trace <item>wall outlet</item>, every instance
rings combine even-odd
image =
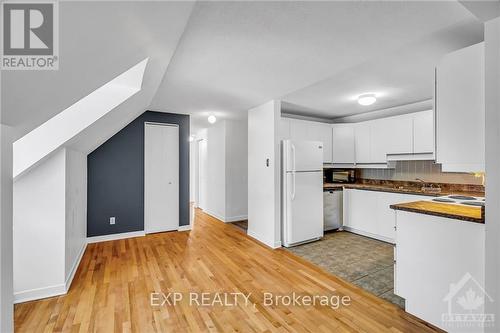
[[[115,225],[116,219],[115,217],[110,217],[109,221],[110,225]]]

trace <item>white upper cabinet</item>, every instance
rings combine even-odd
[[[415,114],[413,118],[413,153],[417,154],[428,153],[433,153],[435,148],[434,137],[435,130],[434,127],[434,111],[432,110],[420,112]]]
[[[354,124],[333,124],[332,127],[333,131],[332,138],[332,163],[337,164],[354,164],[356,160],[355,159],[355,143]]]
[[[413,115],[411,114],[409,115],[405,115],[394,117],[388,118],[384,120],[384,136],[386,141],[387,146],[387,150],[386,154],[409,154],[413,153]]]
[[[310,140],[323,142],[324,163],[332,163],[332,129],[331,124],[322,123],[316,122],[311,122],[309,126],[309,135]]]
[[[442,164],[442,170],[452,172],[469,172],[484,171],[485,149],[485,100],[484,95],[485,91],[484,84],[485,79],[484,56],[484,42],[456,51],[445,56],[436,69],[436,94],[435,98],[436,106],[436,161]]]
[[[304,141],[319,141],[323,143],[324,163],[332,163],[332,129],[331,124],[302,120],[296,119],[282,118],[282,123],[286,119],[289,125],[289,138],[293,140]],[[280,132],[286,133],[286,125],[282,124],[280,127]]]
[[[287,118],[282,118],[279,125],[279,136],[281,140],[288,139],[303,141],[319,141],[323,143],[324,153],[324,163],[331,164],[340,164],[363,167],[369,167],[369,165],[387,166],[388,161],[411,159],[428,159],[433,158],[434,146],[434,119],[433,110],[355,123],[331,124]]]
[[[371,141],[370,134],[371,129],[370,122],[364,122],[360,123],[356,123],[354,129],[355,127],[355,151],[356,163],[372,163],[370,141]]]
[[[387,163],[387,153],[389,149],[391,131],[388,130],[385,119],[378,120],[370,121],[370,158],[369,163]]]

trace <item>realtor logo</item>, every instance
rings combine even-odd
[[[494,314],[485,314],[485,305],[494,301],[486,292],[483,287],[470,273],[466,273],[457,283],[450,284],[450,288],[448,294],[444,297],[443,301],[447,303],[448,308],[448,312],[442,314],[442,322],[448,327],[462,328],[468,330],[474,328],[491,327],[495,321]]]
[[[53,70],[58,69],[58,10],[56,2],[35,2],[31,3],[6,1],[2,5],[2,50],[1,69],[6,70]]]

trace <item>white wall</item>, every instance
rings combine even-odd
[[[500,182],[500,95],[500,66],[499,62],[500,56],[500,18],[495,19],[485,23],[485,71],[486,75],[485,79],[486,135],[486,197],[487,203],[485,213],[486,213],[485,262],[486,271],[485,276],[486,291],[494,300],[494,304],[488,304],[484,313],[495,313],[496,323],[495,327],[486,328],[491,332],[499,332],[500,308],[498,304],[500,297]]]
[[[16,179],[14,183],[14,199],[13,212],[14,230],[13,234],[14,266],[14,301],[19,302],[42,298],[66,293],[69,287],[86,245],[87,167],[87,156],[83,153],[68,149],[60,149],[48,158]]]
[[[65,168],[66,154],[63,148],[36,167],[20,177],[14,184],[13,192],[14,204],[13,216],[14,230],[13,234],[14,246],[14,295],[16,301],[39,295],[50,295],[59,294],[64,290],[65,274],[65,195]]]
[[[280,183],[278,126],[280,117],[280,102],[273,100],[248,111],[248,234],[265,244],[274,248],[281,246],[280,222]],[[269,166],[266,166],[266,159],[269,159]]]
[[[0,332],[13,332],[13,283],[12,230],[12,135],[12,129],[4,125],[0,125]]]
[[[191,149],[196,149],[194,166],[205,165],[206,183],[205,194],[205,203],[200,199],[202,210],[224,222],[230,222],[248,219],[247,199],[247,163],[248,159],[247,148],[247,122],[245,118],[238,120],[221,120],[196,134],[197,140],[205,140],[207,147],[205,162],[200,164],[198,159],[197,148],[198,143],[191,145]],[[198,191],[199,183],[197,186],[196,171],[191,176],[191,182],[195,184],[193,191]],[[202,175],[204,170],[198,170]],[[204,191],[202,185],[200,191]]]
[[[207,162],[206,166],[207,180],[207,191],[205,211],[216,218],[223,220],[225,219],[226,205],[226,198],[225,194],[226,178],[225,151],[226,143],[225,139],[226,135],[226,130],[225,121],[220,121],[207,129]]]
[[[66,149],[66,181],[65,214],[66,218],[65,225],[65,282],[67,288],[76,271],[81,256],[86,246],[86,235],[87,223],[86,219],[87,213],[87,155],[71,149]]]
[[[248,213],[248,137],[247,133],[248,125],[246,119],[242,120],[230,120],[226,121],[226,215],[226,221],[235,221],[247,219]]]

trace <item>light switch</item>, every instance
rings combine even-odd
[[[114,225],[116,221],[116,218],[114,217],[110,217],[110,220],[109,218],[110,225]]]

